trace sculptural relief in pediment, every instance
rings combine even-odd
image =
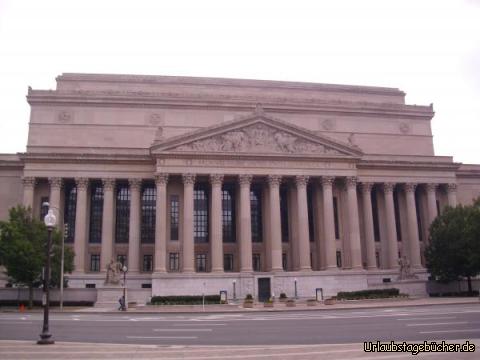
[[[332,148],[295,135],[287,132],[280,129],[268,126],[262,123],[255,124],[223,133],[204,139],[194,141],[174,148],[173,151],[212,152],[263,153],[290,154],[324,154],[341,155],[340,152]]]

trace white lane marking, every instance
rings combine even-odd
[[[453,333],[472,332],[480,332],[480,329],[457,329],[455,330],[437,330],[418,332],[421,334],[442,333]]]
[[[167,329],[153,329],[153,331],[160,332],[210,332],[213,330],[211,329],[174,329],[171,328]]]
[[[418,318],[420,317],[412,318],[401,318],[395,320],[402,321],[416,321],[435,320],[450,320],[458,318],[454,316],[449,316],[451,317],[431,317],[425,318],[427,317]]]
[[[177,326],[181,327],[188,326],[206,326],[204,325],[213,326],[226,326],[226,324],[222,323],[216,323],[218,324],[212,323],[205,324],[199,323],[187,323],[183,324],[179,323],[180,324],[173,324],[173,326]]]
[[[455,325],[464,324],[468,324],[467,320],[462,322],[452,322],[434,323],[423,323],[411,324],[407,324],[405,325],[411,327],[420,326],[432,326],[451,325]]]
[[[128,336],[125,338],[136,339],[198,339],[198,337],[196,336]]]

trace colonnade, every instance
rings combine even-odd
[[[317,205],[321,210],[321,215],[314,217],[313,221],[321,223],[321,250],[323,254],[323,270],[337,269],[337,248],[334,219],[333,188],[335,177],[331,176],[311,177],[298,175],[293,177],[296,190],[296,215],[297,227],[298,271],[311,271],[307,187],[309,181],[316,191],[322,191],[322,201]],[[364,182],[357,184],[357,177],[342,177],[346,193],[346,204],[348,242],[343,250],[348,252],[351,269],[377,269],[371,194],[374,182]],[[265,177],[267,183],[269,218],[266,222],[269,226],[268,253],[271,271],[282,271],[282,249],[280,199],[280,185],[283,178],[279,175],[270,175]],[[239,229],[238,245],[240,260],[240,272],[252,272],[252,245],[250,193],[253,175],[238,175],[239,191],[239,210],[237,214],[237,225]],[[195,272],[194,215],[194,188],[197,178],[195,174],[186,173],[181,175],[183,186],[183,207],[182,272],[187,273]],[[224,178],[223,174],[210,174],[209,179],[211,189],[210,238],[211,272],[223,272],[222,209],[221,191]],[[163,273],[167,271],[166,261],[167,241],[167,189],[169,174],[161,173],[155,175],[156,193],[156,212],[154,258],[154,272]],[[90,178],[75,178],[77,190],[74,246],[76,271],[85,272],[85,254],[87,241],[88,207],[88,189]],[[130,191],[129,241],[128,246],[129,272],[140,272],[140,212],[142,179],[133,178],[128,180]],[[115,178],[104,178],[103,182],[103,206],[101,256],[101,269],[105,269],[112,258],[114,250],[115,196]],[[378,189],[382,189],[384,195],[387,260],[385,268],[394,269],[398,267],[398,246],[393,191],[396,183],[377,183]],[[408,258],[413,269],[421,269],[421,260],[415,197],[416,183],[403,183],[405,195],[408,243]],[[436,191],[439,184],[426,184],[428,219],[429,223],[437,216]],[[49,178],[51,206],[61,209],[62,178]],[[23,180],[24,189],[23,204],[33,208],[36,179],[27,176]],[[456,184],[446,184],[448,203],[451,207],[457,205]],[[362,249],[360,224],[360,215],[363,223],[364,253],[365,265],[362,260]],[[361,215],[358,208],[357,188],[362,200]]]

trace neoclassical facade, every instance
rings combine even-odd
[[[428,226],[445,207],[469,203],[480,194],[480,166],[455,163],[451,157],[435,156],[430,123],[434,114],[431,106],[406,105],[403,91],[387,88],[265,81],[152,76],[64,74],[58,77],[56,90],[29,90],[27,99],[31,107],[27,152],[14,155],[0,155],[0,218],[6,219],[8,208],[20,203],[31,207],[35,216],[42,217],[46,211],[41,204],[47,201],[57,212],[67,245],[75,250],[75,272],[69,276],[70,287],[104,287],[105,272],[112,259],[128,265],[128,290],[157,295],[216,293],[223,289],[239,298],[250,292],[260,299],[283,292],[290,296],[314,297],[317,289],[333,296],[337,291],[397,286],[410,293],[424,293],[426,274],[423,251],[428,241]],[[399,258],[406,258],[416,278],[399,280]]]

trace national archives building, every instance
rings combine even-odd
[[[7,219],[9,208],[21,203],[32,208],[35,217],[44,217],[46,209],[41,206],[47,200],[60,217],[60,228],[65,230],[65,244],[75,250],[75,272],[69,275],[69,287],[104,289],[107,266],[112,260],[127,265],[127,290],[142,292],[143,296],[215,294],[224,289],[240,298],[249,293],[260,299],[285,292],[288,296],[314,297],[317,288],[329,297],[339,291],[391,287],[418,294],[425,293],[426,272],[423,251],[428,242],[428,225],[447,206],[469,203],[480,194],[480,166],[455,163],[452,157],[434,155],[431,126],[433,106],[406,105],[404,92],[391,88],[248,80],[154,76],[67,74],[58,76],[56,90],[28,90],[27,100],[31,109],[26,153],[0,155],[0,219]],[[407,259],[412,275],[409,279],[399,279],[399,259]]]

